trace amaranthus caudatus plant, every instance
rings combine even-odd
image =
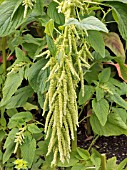
[[[86,4],[81,0],[68,0],[60,2],[56,0],[54,1],[58,3],[58,12],[64,13],[65,19],[65,25],[59,28],[62,28],[62,32],[54,41],[55,53],[53,53],[49,50],[46,51],[39,56],[45,56],[50,59],[43,69],[44,70],[50,66],[50,74],[48,80],[46,80],[50,82],[49,90],[46,94],[46,98],[44,103],[43,114],[44,115],[48,105],[49,106],[49,110],[46,116],[45,128],[46,138],[50,138],[49,143],[47,155],[49,155],[53,150],[54,156],[53,160],[51,164],[54,165],[57,163],[57,159],[60,158],[60,161],[64,163],[65,160],[69,162],[70,152],[76,148],[76,134],[78,123],[78,114],[77,97],[76,90],[79,82],[80,82],[82,91],[82,96],[84,96],[84,75],[86,70],[90,68],[89,61],[93,59],[89,49],[90,47],[85,38],[87,35],[87,30],[92,28],[84,28],[86,27],[81,28],[80,23],[81,22],[80,15],[84,15]],[[107,32],[105,25],[95,17],[89,17],[88,22],[90,22],[93,18],[99,22],[102,26],[105,32]],[[52,33],[47,35],[47,38],[51,39]]]

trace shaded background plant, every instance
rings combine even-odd
[[[88,152],[81,149],[76,149],[76,139],[78,122],[87,119],[87,124],[90,120],[93,132],[98,135],[103,135],[107,136],[114,135],[126,134],[127,126],[126,124],[127,116],[126,110],[127,106],[126,100],[127,88],[126,82],[127,78],[126,73],[127,70],[125,65],[126,57],[125,53],[127,36],[126,30],[126,10],[127,5],[125,0],[118,0],[114,2],[112,0],[102,1],[47,1],[37,0],[35,1],[9,0],[0,1],[0,22],[1,50],[3,59],[0,68],[1,97],[0,108],[1,106],[0,133],[1,149],[0,154],[1,168],[8,169],[13,169],[15,159],[22,159],[27,162],[28,168],[33,169],[37,168],[43,169],[57,169],[54,167],[51,168],[49,164],[62,166],[59,162],[59,160],[72,169],[79,167],[87,167],[102,168],[101,159],[99,159],[97,166],[95,161],[97,157],[90,156]],[[82,158],[77,155],[76,165],[67,164],[66,161],[71,162],[73,152],[77,152],[82,157],[81,152],[85,153],[85,161],[81,163]],[[117,29],[115,34],[113,31],[114,27],[113,23]],[[12,60],[7,60],[12,55]]]

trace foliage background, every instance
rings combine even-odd
[[[54,157],[53,149],[47,157],[48,146],[50,141],[50,136],[46,141],[44,130],[46,116],[50,108],[49,106],[43,107],[46,100],[46,95],[50,87],[51,82],[47,81],[51,73],[52,68],[47,66],[52,56],[57,56],[57,63],[60,64],[62,57],[56,55],[61,45],[56,43],[59,36],[64,34],[65,29],[75,26],[76,30],[74,33],[76,41],[76,48],[79,52],[84,45],[86,57],[84,62],[82,58],[82,72],[79,71],[74,58],[72,61],[72,66],[68,67],[71,71],[72,80],[78,84],[74,89],[77,96],[76,102],[78,107],[78,118],[79,122],[87,119],[90,123],[94,134],[107,136],[114,135],[127,134],[127,104],[126,100],[127,90],[127,77],[126,56],[127,28],[127,4],[126,0],[111,0],[101,1],[103,0],[87,1],[75,1],[75,11],[67,21],[66,11],[60,10],[60,3],[65,3],[65,1],[56,2],[51,0],[21,1],[23,0],[0,0],[0,48],[1,52],[0,61],[0,81],[1,97],[0,108],[1,112],[0,123],[0,163],[1,169],[10,170],[15,168],[24,169],[55,169],[59,166],[67,167],[73,170],[77,167],[81,169],[92,166],[97,169],[101,168],[101,155],[94,150],[91,155],[86,151],[75,147],[71,154],[70,162],[62,164],[59,160],[59,153],[56,167],[49,167]],[[126,163],[126,159],[123,164],[118,166],[114,164],[115,168],[122,169]],[[72,58],[75,57],[74,52],[74,45],[72,45]],[[110,159],[107,164],[107,169],[111,167]],[[77,73],[80,77],[80,81],[76,82]],[[66,55],[70,53],[64,46]],[[22,162],[15,162],[23,158]],[[70,138],[73,144],[74,144],[73,139]],[[69,134],[72,131],[70,127]],[[112,161],[116,161],[114,157]],[[82,94],[84,90],[84,97]],[[44,116],[44,110],[46,113]]]

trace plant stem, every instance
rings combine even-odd
[[[101,170],[106,170],[106,155],[105,154],[101,154]]]
[[[98,139],[99,135],[97,135],[92,141],[88,149],[89,152],[91,148],[93,146],[97,139]]]
[[[74,136],[75,134],[75,138],[76,139],[72,140],[72,151],[75,151],[77,147],[77,131],[75,131],[75,132]]]
[[[7,65],[6,58],[6,37],[2,37],[2,52],[3,66],[3,71],[5,75],[6,73],[6,69]]]

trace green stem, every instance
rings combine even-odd
[[[3,71],[5,75],[6,73],[7,62],[6,59],[6,37],[2,37],[2,52],[3,66]]]
[[[106,155],[105,154],[101,154],[101,170],[106,170]]]
[[[89,152],[91,148],[93,146],[97,139],[98,139],[99,135],[97,135],[92,141],[88,149]]]
[[[77,147],[77,131],[75,131],[75,132],[74,136],[75,134],[75,138],[76,139],[72,140],[72,151],[75,151]]]

